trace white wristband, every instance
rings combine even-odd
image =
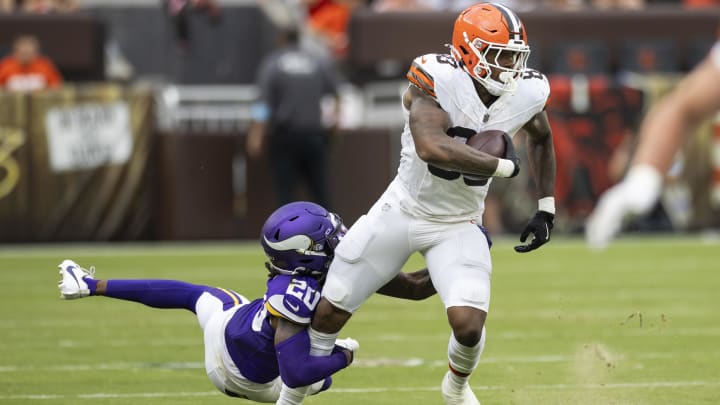
[[[502,177],[506,178],[512,176],[515,170],[515,164],[511,160],[499,158],[498,161],[498,165],[495,171],[492,176],[495,177]]]
[[[538,210],[547,212],[554,215],[555,213],[555,201],[554,197],[544,197],[538,200]]]

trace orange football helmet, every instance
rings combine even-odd
[[[451,49],[452,55],[457,59],[468,74],[479,82],[492,94],[498,96],[504,92],[513,91],[517,85],[516,79],[526,68],[530,51],[524,26],[516,13],[503,5],[492,3],[481,3],[472,6],[462,11],[456,20],[454,26]],[[493,69],[498,71],[497,79],[493,78]]]

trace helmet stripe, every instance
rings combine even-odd
[[[519,18],[513,11],[503,5],[495,3],[491,3],[502,13],[509,25],[510,36],[509,40],[522,40],[522,30],[523,28]]]

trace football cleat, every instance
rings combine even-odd
[[[449,379],[449,375],[450,371],[448,371],[443,379],[441,386],[441,392],[446,405],[481,405],[479,401],[470,388],[466,383],[460,391],[459,391],[452,387],[452,385]]]
[[[88,286],[84,279],[85,278],[93,278],[95,271],[94,266],[91,266],[89,270],[84,269],[72,260],[64,260],[59,266],[62,279],[58,285],[62,299],[76,299],[88,296],[90,293]]]

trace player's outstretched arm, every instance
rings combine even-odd
[[[458,142],[446,134],[451,122],[447,113],[442,109],[433,98],[424,93],[414,85],[410,85],[403,98],[403,103],[409,111],[409,124],[415,145],[416,152],[421,159],[429,164],[442,169],[477,175],[484,177],[511,177],[517,174],[517,165],[510,160],[496,157]]]
[[[393,279],[378,290],[376,293],[397,298],[413,300],[422,300],[434,295],[436,292],[427,268],[410,273],[401,272]]]
[[[555,209],[554,192],[556,169],[555,156],[551,130],[546,112],[542,111],[532,118],[523,128],[527,133],[527,147],[530,172],[539,193],[538,210],[531,220],[527,224],[520,237],[520,241],[524,243],[532,233],[533,238],[529,243],[515,246],[515,250],[520,253],[526,253],[538,248],[549,241],[554,222]]]
[[[325,379],[340,370],[350,365],[353,359],[353,352],[360,346],[354,341],[355,345],[336,346],[330,355],[324,356],[310,356],[310,340],[307,329],[307,325],[299,325],[279,317],[273,317],[273,322],[276,322],[275,345],[281,379],[288,387],[295,388],[306,386]]]

